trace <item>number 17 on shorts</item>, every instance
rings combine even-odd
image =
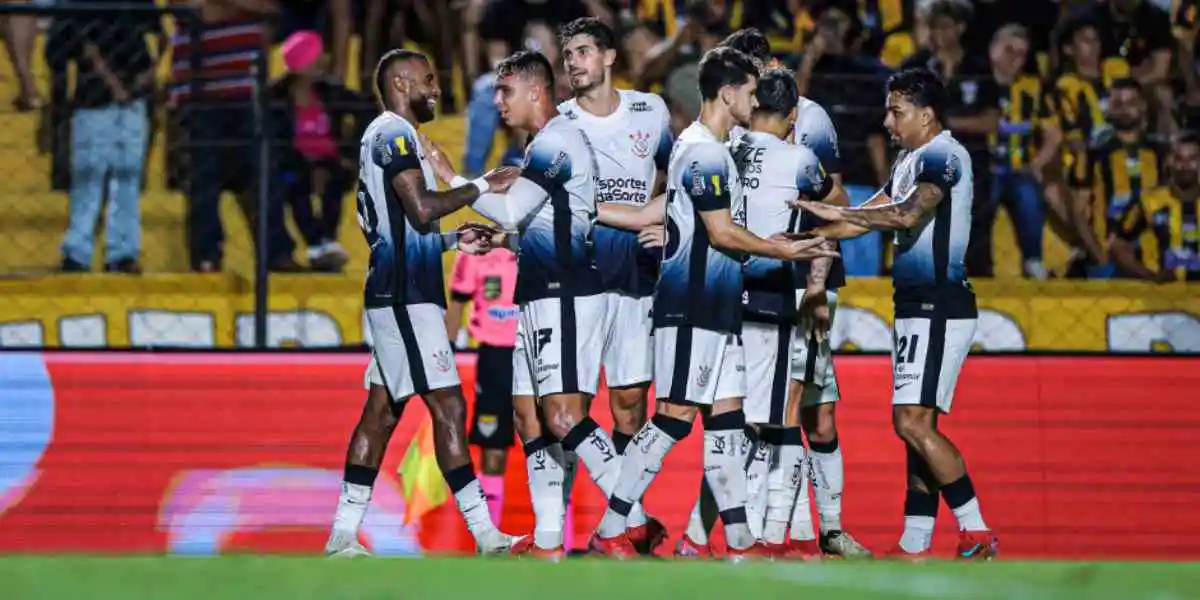
[[[950,413],[956,382],[972,343],[977,321],[973,319],[947,319],[938,317],[900,318],[895,321],[892,359],[893,365],[893,405],[919,405],[937,409],[944,413]]]

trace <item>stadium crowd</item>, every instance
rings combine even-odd
[[[992,277],[996,260],[1019,260],[1025,277],[1132,278],[1159,281],[1199,279],[1196,164],[1200,95],[1194,50],[1199,2],[1192,0],[474,0],[423,2],[411,0],[195,0],[203,22],[203,40],[195,45],[184,30],[165,33],[159,16],[147,12],[88,18],[58,17],[48,24],[45,54],[55,76],[47,99],[33,86],[29,69],[36,19],[10,15],[2,27],[21,90],[14,107],[47,110],[54,135],[55,186],[71,190],[70,221],[62,247],[64,271],[86,271],[92,263],[95,223],[108,196],[108,271],[139,273],[139,196],[151,137],[174,127],[169,182],[187,196],[190,267],[201,273],[221,270],[223,230],[217,206],[222,191],[237,193],[252,223],[259,172],[265,169],[272,179],[267,226],[270,267],[277,271],[340,271],[348,255],[335,237],[344,195],[353,189],[359,135],[375,109],[370,82],[350,81],[351,52],[359,52],[358,65],[372,65],[387,48],[422,46],[438,64],[442,114],[465,112],[468,128],[462,164],[465,174],[483,173],[495,139],[507,144],[503,161],[519,162],[525,136],[504,130],[493,101],[494,66],[519,47],[542,52],[561,70],[554,28],[576,17],[594,15],[619,32],[618,87],[660,92],[669,105],[676,134],[697,116],[697,59],[732,31],[753,26],[766,33],[779,60],[795,70],[802,94],[826,107],[840,135],[846,188],[854,204],[864,202],[889,177],[890,152],[883,133],[883,82],[901,66],[928,65],[943,76],[952,94],[950,127],[973,155],[977,200],[967,264],[970,277]],[[876,233],[841,247],[849,276],[874,276],[888,272],[890,249]],[[260,54],[279,43],[288,72],[270,83],[271,130],[259,133],[254,95]],[[1002,206],[1012,218],[1021,257],[993,257],[993,220]],[[1052,273],[1043,262],[1043,236],[1048,232],[1074,249],[1067,271]],[[307,247],[304,265],[292,258],[296,245],[283,224],[288,206]],[[250,140],[264,133],[274,142],[267,166]],[[152,76],[161,60],[173,65],[167,82]],[[200,73],[190,72],[198,48]],[[157,119],[163,108],[175,118]]]

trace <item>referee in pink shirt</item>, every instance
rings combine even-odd
[[[513,300],[517,276],[517,255],[509,250],[499,247],[483,255],[458,254],[450,283],[451,300],[446,315],[446,326],[451,340],[459,339],[464,304],[470,302],[472,306],[467,333],[478,342],[474,420],[468,441],[482,449],[481,473],[479,478],[494,522],[500,523],[504,496],[504,477],[508,450],[514,443],[512,391],[513,371],[513,350],[520,311]]]

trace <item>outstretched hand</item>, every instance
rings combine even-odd
[[[824,246],[827,238],[821,237],[813,237],[805,239],[796,239],[793,234],[783,234],[790,240],[784,243],[786,260],[798,261],[803,260],[810,260],[818,258],[835,258],[839,256],[837,252]]]
[[[418,133],[418,140],[425,152],[425,159],[433,169],[436,175],[444,182],[448,185],[452,185],[451,182],[457,175],[446,154],[423,133]]]
[[[496,193],[505,193],[521,174],[521,169],[510,166],[506,166],[493,169],[482,175],[487,180],[489,187],[489,192]]]

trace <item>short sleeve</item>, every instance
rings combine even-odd
[[[841,158],[838,137],[833,123],[824,108],[814,104],[807,108],[802,118],[797,121],[795,136],[796,142],[808,148],[816,155],[821,165],[828,173],[837,174],[841,172]]]
[[[821,163],[812,152],[801,152],[798,157],[795,186],[800,196],[812,200],[820,200],[827,196],[831,185],[831,181]]]
[[[389,180],[397,174],[412,169],[420,169],[420,160],[418,154],[418,145],[415,130],[405,123],[394,123],[383,129],[376,137],[373,143],[372,156],[375,165],[384,171],[385,175]]]
[[[919,183],[930,183],[945,188],[950,188],[957,184],[962,176],[962,168],[961,159],[948,148],[938,144],[926,148],[917,159],[915,181]]]
[[[561,136],[554,132],[544,132],[534,137],[527,149],[521,176],[537,185],[548,194],[569,180],[572,172],[571,157],[568,146]]]
[[[1156,6],[1149,6],[1142,8],[1146,16],[1144,30],[1139,32],[1142,36],[1146,44],[1145,49],[1147,53],[1162,50],[1170,50],[1174,44],[1174,38],[1171,27],[1171,20],[1168,14]]]
[[[729,184],[730,178],[728,152],[723,145],[714,143],[694,147],[686,158],[690,161],[682,171],[681,179],[678,183],[680,189],[689,196],[698,211],[711,211],[731,208]]]
[[[469,301],[475,293],[476,283],[475,267],[476,259],[472,255],[460,252],[456,259],[451,277],[450,289],[452,297],[456,300],[464,302]]]
[[[659,171],[667,172],[670,158],[674,143],[674,138],[672,134],[670,113],[664,101],[658,95],[652,95],[653,101],[652,103],[661,116],[661,128],[654,158],[656,167]]]

